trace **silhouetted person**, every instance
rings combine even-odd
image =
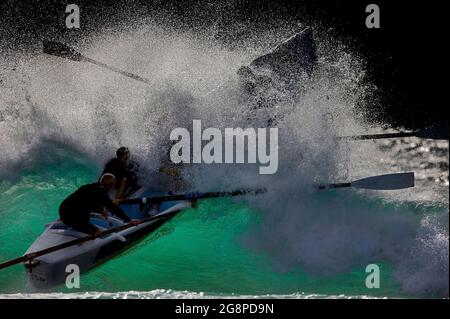
[[[93,235],[98,235],[101,231],[89,222],[90,214],[94,212],[103,214],[106,219],[106,213],[105,208],[125,222],[130,222],[131,220],[121,208],[113,203],[108,195],[108,191],[115,187],[116,181],[114,175],[107,173],[102,176],[99,182],[85,185],[82,186],[64,200],[61,204],[59,210],[60,217],[63,223],[73,228],[77,231]]]
[[[113,201],[115,204],[119,204],[121,200],[125,199],[132,191],[140,187],[137,182],[138,180],[137,173],[139,168],[137,163],[130,160],[130,153],[127,147],[120,147],[116,152],[116,158],[111,159],[105,166],[102,175],[108,173],[113,174],[116,178],[116,185],[117,191],[115,197]]]

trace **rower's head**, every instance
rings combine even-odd
[[[100,182],[105,189],[109,191],[110,190],[114,188],[116,183],[116,180],[114,175],[109,173],[106,173],[102,175],[100,179]]]
[[[122,162],[126,164],[127,162],[128,164],[129,156],[130,153],[129,150],[127,147],[120,147],[116,152],[117,158]]]

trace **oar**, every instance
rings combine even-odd
[[[135,226],[154,220],[159,219],[166,218],[171,215],[171,213],[169,213],[159,216],[154,216],[146,218],[134,223],[128,223],[124,225],[104,231],[96,236],[90,235],[76,239],[54,246],[38,251],[26,254],[20,257],[4,262],[0,264],[0,269],[2,269],[20,263],[29,261],[41,256],[60,250],[92,240],[102,236],[122,231],[131,227]]]
[[[231,191],[226,191],[208,192],[204,193],[196,192],[181,194],[168,194],[157,196],[145,197],[141,198],[127,199],[121,202],[121,204],[144,204],[148,202],[176,201],[179,200],[194,200],[210,198],[225,197],[229,197],[245,195],[255,195],[267,192],[266,188],[258,188],[256,189],[239,189]]]
[[[407,173],[402,173],[381,175],[377,176],[369,177],[345,183],[338,183],[325,185],[321,185],[317,188],[322,189],[338,188],[351,187],[363,189],[382,190],[393,190],[414,187],[415,183],[414,178],[414,172],[409,172]]]
[[[47,54],[79,62],[88,62],[126,76],[135,80],[143,82],[147,84],[151,84],[151,81],[147,79],[132,73],[125,71],[119,69],[87,57],[78,52],[74,49],[68,46],[58,42],[54,41],[43,41],[43,52]]]
[[[413,171],[408,173],[400,173],[375,176],[361,179],[351,182],[330,184],[317,186],[318,189],[337,188],[351,187],[358,188],[378,190],[393,190],[414,187],[414,175]],[[210,198],[239,196],[244,195],[255,195],[264,193],[268,190],[265,188],[258,188],[254,189],[240,189],[229,191],[208,192],[204,193],[197,192],[181,194],[168,194],[156,196],[128,199],[121,202],[121,204],[144,204],[148,202],[158,202],[184,200],[194,200]]]
[[[358,140],[381,139],[389,138],[412,137],[416,137],[428,139],[443,140],[449,140],[449,128],[445,126],[438,127],[434,127],[422,129],[417,131],[409,132],[384,133],[378,134],[357,135],[353,136],[345,136],[339,137],[339,139]]]

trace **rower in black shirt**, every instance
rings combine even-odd
[[[137,173],[139,168],[137,163],[129,160],[130,154],[128,148],[124,147],[120,147],[116,152],[117,157],[112,159],[106,164],[102,174],[108,173],[113,174],[116,178],[116,185],[117,191],[115,197],[113,201],[115,204],[119,204],[121,200],[125,199],[130,192],[139,188],[137,181],[138,180]]]
[[[106,217],[105,208],[125,222],[130,222],[131,220],[121,208],[112,202],[108,195],[108,191],[112,189],[115,185],[115,177],[111,174],[104,174],[101,178],[99,182],[85,185],[82,186],[64,200],[61,204],[59,210],[60,217],[62,222],[76,230],[84,233],[96,235],[100,233],[100,230],[89,222],[90,214],[94,212],[101,213]]]

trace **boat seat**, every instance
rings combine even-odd
[[[50,230],[51,233],[78,238],[85,237],[87,234],[76,230],[71,227],[66,225],[62,223],[57,223],[63,225],[53,225],[57,227],[51,227]],[[114,233],[104,236],[99,237],[101,238],[105,238],[110,236],[125,243],[126,239],[126,238],[117,233]],[[100,231],[104,231],[108,229],[108,228],[103,227],[96,225],[96,226]]]

